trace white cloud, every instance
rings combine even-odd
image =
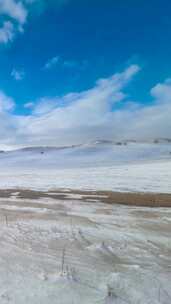
[[[154,99],[152,106],[145,106],[135,111],[131,112],[131,124],[130,129],[132,136],[134,133],[143,138],[166,137],[171,138],[171,81],[167,79],[164,83],[160,83],[155,86],[151,89],[151,94]]]
[[[6,21],[0,29],[0,43],[6,44],[7,43],[12,41],[14,36],[14,28],[13,24],[9,21]]]
[[[107,79],[100,79],[92,89],[79,93],[70,93],[61,98],[59,97],[49,98],[45,97],[35,102],[29,103],[28,107],[31,111],[31,116],[16,116],[9,112],[14,106],[14,101],[1,92],[0,97],[0,144],[7,145],[66,145],[86,142],[91,140],[102,139],[141,138],[146,139],[160,137],[171,137],[171,83],[169,79],[162,83],[158,84],[152,88],[151,94],[154,99],[153,103],[142,106],[136,102],[130,101],[128,97],[124,92],[127,85],[133,78],[139,70],[139,66],[133,65],[121,73],[118,73]],[[120,110],[114,110],[116,103],[120,103]]]
[[[24,108],[28,109],[32,109],[34,107],[34,103],[33,102],[29,102],[24,104]]]
[[[26,22],[28,14],[28,8],[26,5],[24,0],[19,0],[21,1],[15,0],[0,0],[0,17],[2,17],[4,21],[3,25],[1,25],[0,30],[0,43],[6,44],[7,43],[12,41],[17,32],[23,32],[23,27]]]
[[[14,107],[15,104],[13,99],[12,98],[7,96],[1,91],[0,92],[0,113],[6,112],[7,111],[11,111]]]
[[[16,81],[20,81],[24,79],[25,74],[23,70],[21,70],[13,69],[11,73],[11,75]]]
[[[66,60],[59,56],[53,56],[55,57],[51,58],[45,63],[44,68],[45,69],[50,69],[55,67],[58,66],[66,68],[70,68],[71,69],[75,68],[84,69],[87,65],[87,61],[84,60],[79,62],[74,60]]]
[[[151,95],[160,102],[168,102],[170,100],[171,103],[171,79],[167,79],[164,83],[160,83],[155,86],[155,87],[151,89]]]
[[[59,63],[60,57],[58,56],[56,56],[52,58],[47,61],[44,67],[46,69],[50,69],[57,65]]]
[[[10,17],[14,19],[20,24],[24,24],[26,21],[27,15],[27,11],[22,2],[21,1],[9,0],[0,0],[0,14],[9,16]]]
[[[22,128],[27,143],[48,144],[69,144],[87,141],[101,137],[113,137],[114,131],[112,127],[113,123],[112,110],[113,103],[119,102],[125,98],[125,94],[121,91],[138,71],[139,67],[135,65],[125,70],[123,73],[118,73],[108,79],[102,79],[98,81],[95,87],[87,91],[79,93],[72,93],[67,95],[62,98],[42,98],[33,109],[33,113],[30,117],[26,117],[23,121],[20,117],[21,130]]]
[[[39,0],[0,0],[0,17],[2,21],[3,19],[3,25],[1,22],[0,27],[0,42],[1,44],[5,44],[12,41],[17,33],[21,33],[24,32],[24,26],[27,21],[31,8],[35,7],[34,8],[36,11],[36,7],[40,9],[40,10],[45,9],[50,5],[58,6],[63,5],[69,1],[70,0],[59,0],[55,1]],[[54,57],[54,61],[58,59],[57,58],[55,59]],[[52,66],[53,64],[55,62],[52,62]]]

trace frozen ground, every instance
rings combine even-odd
[[[140,143],[130,143],[126,145],[120,145],[104,143],[99,144],[98,143],[80,146],[62,149],[50,148],[33,148],[22,150],[3,153],[0,154],[0,188],[28,188],[45,190],[62,188],[81,189],[104,190],[139,192],[156,192],[171,193],[171,144],[167,143],[158,144]]]
[[[22,170],[16,169],[9,170],[9,168],[0,171],[0,189],[9,188],[21,188],[43,190],[65,188],[78,189],[107,190],[133,192],[148,192],[171,193],[171,161],[157,161],[159,162],[144,163],[103,167],[80,168],[70,169],[36,169],[34,168]]]
[[[171,209],[161,208],[156,209],[103,204],[103,197],[93,194],[88,203],[81,195],[66,194],[69,199],[63,200],[51,197],[57,193],[55,192],[37,199],[28,197],[22,198],[19,191],[13,193],[1,195],[0,206],[0,303],[31,304],[92,304],[96,303],[109,304],[171,304],[171,291],[170,287],[171,277],[171,242],[170,238],[171,224]]]
[[[171,242],[170,238],[171,224],[171,209],[136,207],[106,204],[104,196],[94,192],[89,194],[89,198],[77,192],[71,192],[67,189],[98,190],[107,190],[131,192],[155,192],[171,193],[171,144],[142,144],[131,143],[121,146],[108,143],[96,143],[94,144],[61,149],[51,148],[32,148],[24,150],[0,153],[0,189],[14,189],[10,191],[0,191],[0,304],[93,304],[171,304]],[[35,192],[33,196],[29,190],[23,192],[18,189],[39,189],[43,193]],[[63,193],[58,191],[59,187]],[[50,188],[51,192],[46,193]]]

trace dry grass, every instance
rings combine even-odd
[[[135,206],[158,207],[171,207],[171,194],[145,193],[131,193],[123,192],[101,191],[90,191],[70,190],[66,193],[62,190],[56,190],[45,192],[29,190],[17,189],[10,189],[6,190],[0,190],[0,198],[10,198],[13,193],[17,191],[18,193],[17,198],[29,199],[50,198],[61,200],[66,199],[64,200],[69,200],[73,199],[71,195],[80,195],[80,202],[83,200],[87,202],[93,203],[93,199],[97,199],[104,203],[113,204],[117,204]]]

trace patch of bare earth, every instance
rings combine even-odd
[[[30,199],[51,198],[61,200],[70,200],[74,198],[83,201],[92,202],[96,200],[99,200],[104,203],[113,204],[118,204],[132,206],[157,207],[171,207],[171,194],[147,193],[137,193],[123,192],[101,191],[85,191],[66,189],[68,190],[62,190],[62,189],[44,192],[42,191],[37,191],[24,189],[17,189],[16,191],[18,192],[17,197],[23,199]],[[0,190],[0,198],[8,198],[12,196],[15,191],[14,189],[10,189],[6,190]]]

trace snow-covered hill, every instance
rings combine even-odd
[[[171,193],[171,144],[166,142],[157,144],[151,143],[136,143],[132,142],[124,143],[115,143],[103,141],[99,141],[94,143],[77,146],[58,148],[43,147],[29,148],[13,151],[0,153],[0,188],[28,188],[46,190],[46,189],[69,188],[78,189],[105,190],[134,192],[135,191]]]
[[[134,143],[120,142],[114,143],[107,141],[96,141],[98,142],[75,146],[58,148],[54,147],[31,147],[18,150],[0,153],[0,165],[2,169],[5,165],[6,169],[12,167],[19,168],[45,168],[54,169],[71,168],[108,166],[135,163],[145,161],[149,161],[165,159],[171,159],[171,143],[153,144],[155,143]]]

